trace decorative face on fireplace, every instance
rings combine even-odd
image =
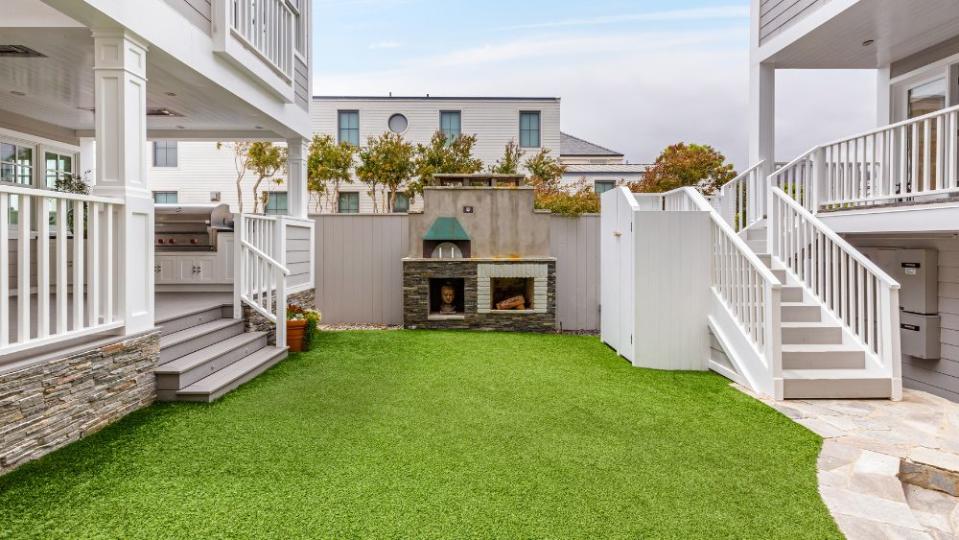
[[[465,280],[461,278],[457,279],[436,278],[429,280],[429,312],[431,316],[461,316],[465,314]]]
[[[534,289],[535,280],[531,278],[513,278],[495,277],[490,280],[491,296],[491,304],[490,309],[499,311],[512,310],[532,310],[535,296]]]

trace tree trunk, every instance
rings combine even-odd
[[[239,214],[243,214],[242,186],[243,176],[239,176],[236,183],[236,188],[238,199],[238,210]]]
[[[254,214],[258,213],[259,207],[259,198],[258,193],[259,187],[261,183],[265,177],[260,175],[254,184],[253,189],[253,212]]]

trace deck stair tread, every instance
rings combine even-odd
[[[216,396],[219,391],[226,389],[231,389],[231,385],[241,380],[247,375],[268,364],[286,356],[287,348],[266,347],[176,392],[178,396],[203,395]]]
[[[159,367],[154,371],[158,374],[180,374],[195,368],[207,362],[212,359],[254,342],[267,334],[264,332],[251,332],[238,335],[171,361]]]
[[[220,319],[193,327],[171,334],[161,337],[160,344],[161,349],[180,344],[215,331],[223,329],[235,325],[243,325],[242,321],[231,319]]]
[[[228,307],[233,307],[229,304],[215,303],[200,307],[196,307],[187,311],[179,312],[175,314],[168,315],[155,321],[155,325],[161,327],[172,322],[180,319],[197,315],[216,310],[221,310]]]

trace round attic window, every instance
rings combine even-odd
[[[409,124],[407,118],[402,114],[397,113],[393,115],[389,118],[388,125],[389,129],[394,133],[400,134],[405,132],[407,129]]]

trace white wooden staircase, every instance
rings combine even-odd
[[[714,281],[715,301],[726,309],[715,310],[709,321],[712,333],[724,351],[726,362],[714,362],[713,369],[778,399],[803,398],[901,398],[898,291],[900,285],[820,221],[806,206],[815,205],[816,190],[811,162],[805,156],[763,179],[761,163],[726,185],[711,203],[723,226],[714,228],[716,234],[736,236],[737,240],[724,239],[714,254]],[[740,269],[747,263],[756,265],[757,259],[772,275],[757,270],[745,275]],[[756,327],[754,311],[762,312],[760,328]],[[691,191],[685,196],[695,199],[699,194]]]

